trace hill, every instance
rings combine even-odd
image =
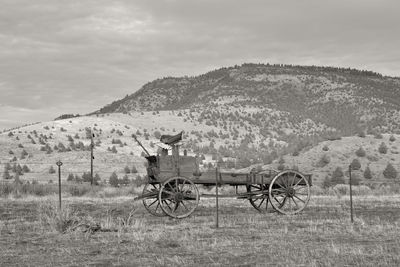
[[[369,165],[375,180],[386,181],[381,172],[389,162],[399,169],[398,147],[399,133],[400,83],[398,78],[384,77],[376,73],[347,69],[277,65],[245,64],[241,66],[220,69],[195,77],[169,78],[158,79],[147,84],[137,92],[102,108],[87,116],[61,116],[54,121],[32,124],[6,131],[0,134],[0,164],[8,168],[11,176],[15,174],[15,167],[27,165],[30,171],[23,174],[23,178],[29,180],[56,180],[56,175],[49,170],[59,158],[63,161],[63,180],[70,174],[81,176],[90,170],[90,128],[95,134],[95,148],[94,173],[98,173],[102,180],[107,180],[114,171],[120,179],[125,176],[131,180],[141,180],[145,174],[145,161],[143,152],[131,136],[135,133],[151,153],[156,153],[160,134],[172,134],[184,131],[183,149],[187,149],[191,155],[199,155],[202,160],[203,168],[214,167],[217,161],[226,168],[245,168],[250,167],[264,168],[295,167],[313,174],[317,184],[322,184],[326,176],[330,177],[337,166],[345,170],[356,156],[355,151],[360,147],[364,148],[367,155],[358,159],[361,165],[356,174],[362,178],[362,173]],[[377,148],[383,141],[389,147],[386,154],[378,153]],[[388,140],[392,134],[395,141]]]
[[[287,128],[297,135],[302,132],[295,126],[302,121],[314,124],[327,130],[338,132],[342,135],[350,135],[363,131],[379,130],[384,132],[399,131],[400,121],[400,79],[384,76],[373,72],[327,67],[280,65],[244,64],[240,66],[218,69],[199,76],[175,78],[171,77],[155,80],[145,85],[138,91],[106,106],[98,110],[96,114],[115,112],[120,112],[187,109],[200,111],[199,118],[218,120],[223,120],[230,116],[234,116],[238,120],[251,125],[262,125],[261,134],[268,136],[269,123],[276,115],[278,120],[284,120],[292,124]]]

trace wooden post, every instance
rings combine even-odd
[[[61,213],[61,205],[62,207],[61,198],[61,167],[63,163],[59,160],[56,164],[58,166],[58,170],[59,184],[59,209]]]
[[[351,220],[352,224],[354,222],[353,217],[353,207],[352,190],[352,175],[351,173],[352,167],[353,166],[349,165],[349,182],[350,198],[350,210]]]
[[[91,183],[92,187],[94,183],[93,172],[93,158],[94,160],[93,152],[94,146],[93,139],[94,135],[91,130],[91,146],[90,144],[91,150],[91,173],[90,171],[91,177]]]
[[[219,175],[218,171],[218,167],[216,167],[216,216],[215,227],[218,228],[219,228],[219,211],[218,194],[218,175]]]

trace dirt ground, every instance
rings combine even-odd
[[[217,266],[221,265],[276,266],[383,266],[400,266],[400,196],[372,197],[358,197],[354,199],[355,211],[355,223],[350,223],[349,202],[347,198],[317,196],[312,198],[307,208],[299,215],[285,216],[274,213],[260,214],[244,200],[220,199],[220,228],[215,228],[214,199],[201,199],[200,205],[189,218],[180,220],[163,217],[155,217],[147,213],[140,202],[133,202],[133,197],[109,198],[65,198],[63,209],[68,211],[66,216],[101,226],[101,230],[88,231],[83,227],[70,228],[64,233],[60,233],[52,222],[57,220],[56,216],[49,211],[56,206],[57,197],[6,199],[0,199],[0,266],[151,266]]]

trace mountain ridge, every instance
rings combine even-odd
[[[213,109],[218,106],[235,105],[259,109],[265,107],[284,112],[327,125],[346,135],[355,133],[366,128],[377,128],[382,131],[391,131],[400,127],[398,123],[400,100],[400,78],[385,76],[374,72],[330,67],[251,64],[242,65],[214,70],[201,75],[190,77],[168,77],[155,80],[146,84],[139,90],[98,110],[93,114],[99,114],[113,112],[120,112],[160,110],[175,110],[192,108]]]

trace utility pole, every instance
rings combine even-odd
[[[94,183],[93,170],[93,162],[94,158],[93,153],[94,146],[93,139],[94,135],[92,131],[92,128],[91,130],[91,134],[90,132],[91,138],[91,146],[90,144],[91,152],[91,183],[92,187]]]

